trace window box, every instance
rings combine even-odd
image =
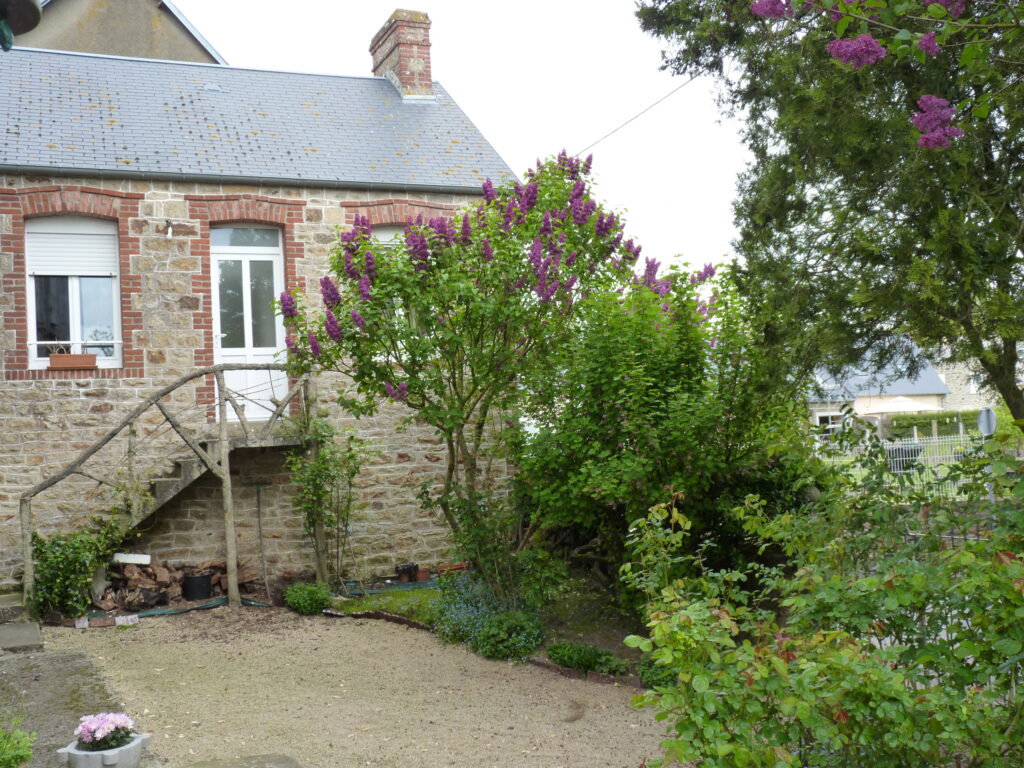
[[[97,368],[97,354],[82,354],[54,353],[49,356],[49,369],[62,370],[72,370],[93,369]]]

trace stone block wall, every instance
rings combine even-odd
[[[336,226],[350,224],[357,213],[379,224],[401,224],[418,214],[437,217],[469,199],[452,195],[400,193],[96,179],[0,176],[0,591],[18,586],[22,563],[18,500],[25,491],[62,469],[151,394],[199,366],[213,364],[209,229],[219,224],[245,223],[278,226],[283,234],[286,286],[313,293],[324,273]],[[93,216],[119,222],[121,313],[124,364],[121,368],[80,371],[28,370],[24,221],[43,215]],[[396,409],[356,427],[375,444],[377,453],[360,482],[359,521],[353,528],[353,555],[364,570],[390,570],[398,560],[438,561],[447,545],[444,522],[423,516],[415,497],[423,477],[439,477],[443,452],[425,427],[395,432],[401,412]],[[311,553],[292,512],[280,451],[242,452],[231,461],[240,474],[236,502],[250,520],[258,507],[279,535],[263,539],[266,553],[282,570],[307,565]],[[182,561],[184,551],[197,558],[222,546],[223,532],[210,505],[220,490],[205,479],[163,511],[143,540],[155,558]],[[36,527],[44,532],[71,530],[110,505],[110,493],[87,478],[63,481],[32,500]],[[149,457],[151,473],[164,472],[173,462],[170,436],[158,413],[144,423],[137,451]],[[174,409],[204,420],[213,382],[200,380],[169,397]],[[96,463],[111,472],[123,471],[126,438],[122,437],[97,456]],[[242,526],[239,551],[250,557],[252,532]],[[259,492],[244,479],[264,475],[273,481]],[[319,387],[325,397],[338,381]]]

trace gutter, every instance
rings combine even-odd
[[[89,177],[119,180],[163,181],[210,184],[268,185],[309,188],[347,189],[369,191],[393,191],[481,196],[480,186],[424,184],[406,184],[389,182],[326,180],[305,178],[261,177],[220,174],[179,173],[162,171],[122,170],[113,171],[100,169],[68,168],[14,164],[0,164],[0,173],[29,176],[65,177]]]

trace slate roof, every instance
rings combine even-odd
[[[819,373],[819,384],[823,392],[822,402],[851,401],[860,396],[901,396],[924,395],[949,395],[949,390],[931,364],[926,363],[915,379],[896,374],[891,367],[875,374],[869,374],[852,371],[844,372],[838,377],[830,377],[824,373]]]
[[[0,59],[0,105],[4,122],[0,137],[0,172],[171,179],[458,192],[478,192],[483,179],[513,177],[513,173],[443,88],[435,83],[436,100],[404,100],[385,78],[330,76],[15,48]]]

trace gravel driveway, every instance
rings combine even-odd
[[[171,768],[200,761],[272,753],[288,754],[307,768],[347,768],[351,766],[385,766],[389,768],[470,768],[526,766],[541,768],[636,768],[656,754],[664,731],[649,712],[631,708],[632,688],[564,678],[545,669],[487,661],[458,646],[445,645],[429,633],[380,621],[299,616],[283,609],[244,607],[235,611],[223,608],[143,620],[136,627],[78,630],[48,627],[45,632],[47,650],[80,649],[88,653],[141,729],[154,733],[150,751]]]

